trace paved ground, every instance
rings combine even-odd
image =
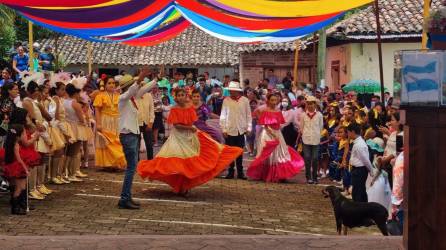
[[[323,185],[305,185],[302,174],[288,184],[275,184],[250,181],[217,179],[192,190],[188,197],[183,197],[173,194],[168,186],[158,182],[145,182],[136,176],[134,184],[134,197],[142,203],[142,209],[137,211],[121,210],[116,207],[124,173],[111,173],[93,169],[87,169],[89,176],[84,182],[59,186],[50,186],[56,192],[43,201],[32,201],[37,208],[27,216],[10,216],[7,195],[0,195],[0,236],[74,236],[78,238],[65,238],[51,237],[44,241],[30,237],[25,241],[20,238],[0,238],[0,249],[6,243],[23,250],[35,242],[40,242],[40,247],[63,244],[70,247],[71,241],[83,243],[74,245],[81,248],[85,244],[91,244],[92,248],[104,248],[113,242],[119,247],[124,242],[131,242],[133,238],[119,238],[115,236],[145,235],[239,235],[231,240],[248,245],[276,244],[277,238],[238,237],[242,235],[294,235],[290,238],[278,238],[282,242],[304,247],[299,249],[312,248],[307,244],[322,244],[320,248],[330,246],[341,247],[346,238],[325,238],[321,241],[314,237],[325,235],[335,235],[335,221],[331,204],[321,193]],[[210,238],[204,242],[192,237],[173,241],[173,238],[163,238],[163,243],[167,244],[165,248],[144,237],[137,237],[140,246],[147,246],[147,249],[174,249],[190,241],[202,244],[201,247],[185,249],[223,249],[225,240]],[[366,238],[360,242],[382,244],[381,249],[397,249],[402,239],[394,237],[389,244],[384,241],[376,227],[349,230],[352,235],[377,236],[377,238]],[[90,235],[114,235],[115,237],[96,242]],[[213,241],[221,245],[208,248]],[[266,249],[279,249],[264,245]],[[243,247],[237,249],[251,249]]]
[[[353,236],[348,238],[342,237],[278,236],[266,236],[261,236],[108,236],[97,236],[71,237],[64,236],[54,237],[0,237],[0,244],[3,249],[30,249],[35,250],[46,249],[79,249],[83,250],[90,249],[126,249],[137,250],[141,249],[160,250],[175,250],[179,249],[188,250],[222,250],[231,249],[254,250],[261,250],[316,249],[322,249],[359,250],[363,249],[374,250],[388,250],[403,249],[400,243],[402,239],[391,237],[358,237]]]

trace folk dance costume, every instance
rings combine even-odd
[[[119,125],[120,137],[120,141],[123,147],[124,152],[127,164],[125,171],[124,179],[120,199],[118,203],[119,208],[128,209],[138,209],[139,205],[132,200],[132,193],[131,193],[134,175],[139,157],[139,149],[141,137],[140,136],[140,130],[138,118],[139,108],[137,104],[137,99],[141,98],[144,94],[148,92],[156,85],[155,80],[141,87],[140,82],[144,75],[140,75],[140,76],[136,83],[134,79],[131,75],[125,75],[119,80],[120,88],[124,90],[120,95],[118,107],[120,115]]]
[[[119,140],[119,113],[118,108],[119,94],[111,94],[105,91],[101,91],[96,97],[93,104],[96,109],[95,111],[100,113],[97,123],[101,126],[102,130],[97,132],[95,146],[95,165],[98,167],[110,167],[124,169],[127,165],[121,143]]]
[[[287,145],[280,130],[280,125],[285,123],[284,117],[280,111],[276,112],[264,111],[260,117],[259,124],[270,129],[263,129],[259,136],[258,148],[260,149],[256,158],[251,164],[248,169],[247,172],[248,177],[255,180],[262,180],[268,182],[277,182],[289,179],[298,174],[304,167],[304,159],[292,148]]]
[[[39,138],[36,142],[36,151],[39,152],[42,159],[40,165],[30,171],[29,183],[30,189],[30,198],[35,199],[41,200],[45,198],[45,195],[51,194],[52,190],[48,189],[45,185],[45,181],[46,169],[50,163],[49,154],[51,153],[52,141],[49,132],[49,125],[47,121],[43,117],[41,111],[39,107],[40,103],[36,100],[27,97],[24,99],[24,103],[31,105],[29,110],[30,116],[36,124],[41,126],[45,128],[45,131],[41,133]]]
[[[241,148],[222,145],[215,141],[207,134],[199,130],[195,132],[180,130],[173,127],[169,137],[154,160],[142,161],[138,164],[137,170],[140,177],[152,180],[158,180],[166,183],[170,185],[175,193],[183,193],[195,187],[203,184],[209,181],[219,174],[230,163],[244,151]],[[188,126],[192,126],[198,119],[194,107],[183,108],[179,107],[173,107],[170,112],[168,119],[168,124],[179,124]]]
[[[238,147],[243,149],[245,145],[245,134],[251,133],[252,129],[252,120],[251,109],[248,98],[241,96],[242,90],[239,82],[230,82],[228,88],[224,89],[228,91],[236,91],[241,93],[238,97],[226,97],[223,102],[220,117],[220,124],[223,134],[227,135],[225,141],[226,145]],[[230,179],[234,178],[234,166],[237,165],[237,178],[242,179],[246,179],[243,170],[243,154],[236,158],[236,161],[231,163],[226,179]]]
[[[349,141],[346,139],[341,139],[340,141],[336,141],[331,145],[329,153],[330,153],[329,173],[329,177],[334,180],[336,181],[340,181],[343,174],[342,175],[343,170],[341,168],[343,161],[346,161],[347,156],[344,154],[348,153],[349,149]]]
[[[35,150],[34,143],[29,146],[23,146],[23,142],[19,142],[19,152],[20,156],[29,169],[30,170],[39,165],[40,165],[41,157],[39,153]],[[5,164],[3,168],[5,177],[9,179],[16,178],[26,178],[27,176],[26,172],[23,166],[16,160],[11,163]],[[0,151],[0,157],[3,161],[5,157],[5,151],[3,147]],[[24,131],[29,141],[32,136],[28,131]]]
[[[66,114],[66,119],[70,126],[71,130],[73,133],[73,137],[72,139],[74,142],[68,145],[65,164],[68,171],[68,180],[73,182],[77,182],[82,181],[76,177],[80,177],[81,151],[82,143],[88,140],[92,133],[88,126],[85,123],[81,122],[81,118],[85,121],[85,117],[79,117],[73,107],[73,103],[74,99],[70,98],[64,100],[64,106]]]
[[[215,128],[211,126],[205,122],[209,119],[209,115],[211,112],[207,105],[203,104],[197,108],[196,111],[198,118],[198,119],[194,124],[198,129],[208,134],[215,140],[220,143],[224,143],[224,139],[223,136],[221,132]]]
[[[53,96],[54,103],[56,104],[55,117],[52,122],[53,126],[58,129],[62,133],[65,143],[64,147],[59,150],[55,150],[53,155],[51,164],[53,173],[51,181],[55,184],[65,184],[70,183],[67,178],[66,174],[68,173],[68,166],[69,165],[65,164],[67,159],[65,155],[68,145],[75,142],[75,136],[73,132],[69,123],[66,119],[66,114],[64,104],[64,99],[61,97]],[[50,116],[51,114],[51,107],[50,109]],[[53,176],[57,176],[54,178]]]
[[[49,124],[48,129],[52,142],[51,150],[51,163],[49,164],[50,170],[49,168],[50,179],[53,184],[61,184],[65,183],[61,180],[61,162],[60,160],[63,155],[65,147],[67,142],[67,138],[64,135],[59,127],[59,123],[56,119],[58,111],[60,107],[57,102],[53,98],[50,97],[45,100],[43,104],[45,108],[48,112],[52,119]],[[56,98],[58,102],[58,100],[60,99]]]

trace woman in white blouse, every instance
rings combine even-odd
[[[402,124],[400,122],[400,117],[399,113],[395,113],[391,115],[391,119],[389,123],[389,128],[383,127],[378,128],[383,134],[385,140],[387,137],[386,145],[383,156],[378,158],[378,166],[388,172],[389,178],[389,182],[392,188],[393,181],[392,183],[392,168],[391,161],[397,156],[396,139],[397,134],[401,132],[403,128]]]

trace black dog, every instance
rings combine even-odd
[[[388,234],[386,223],[388,216],[388,212],[386,208],[379,203],[371,202],[355,202],[343,196],[338,188],[334,186],[328,186],[322,191],[325,196],[325,198],[330,197],[333,207],[336,219],[337,229],[338,234],[341,235],[342,224],[344,227],[344,235],[347,235],[347,228],[367,226],[373,225],[373,221],[378,227],[383,235],[387,236]]]

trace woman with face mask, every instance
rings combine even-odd
[[[289,99],[285,97],[286,98],[283,98],[280,104],[280,107],[282,111],[282,115],[283,115],[285,119],[285,123],[282,126],[281,132],[282,132],[284,138],[287,145],[293,148],[296,148],[296,144],[298,133],[297,113],[295,109],[293,109],[291,103]]]

